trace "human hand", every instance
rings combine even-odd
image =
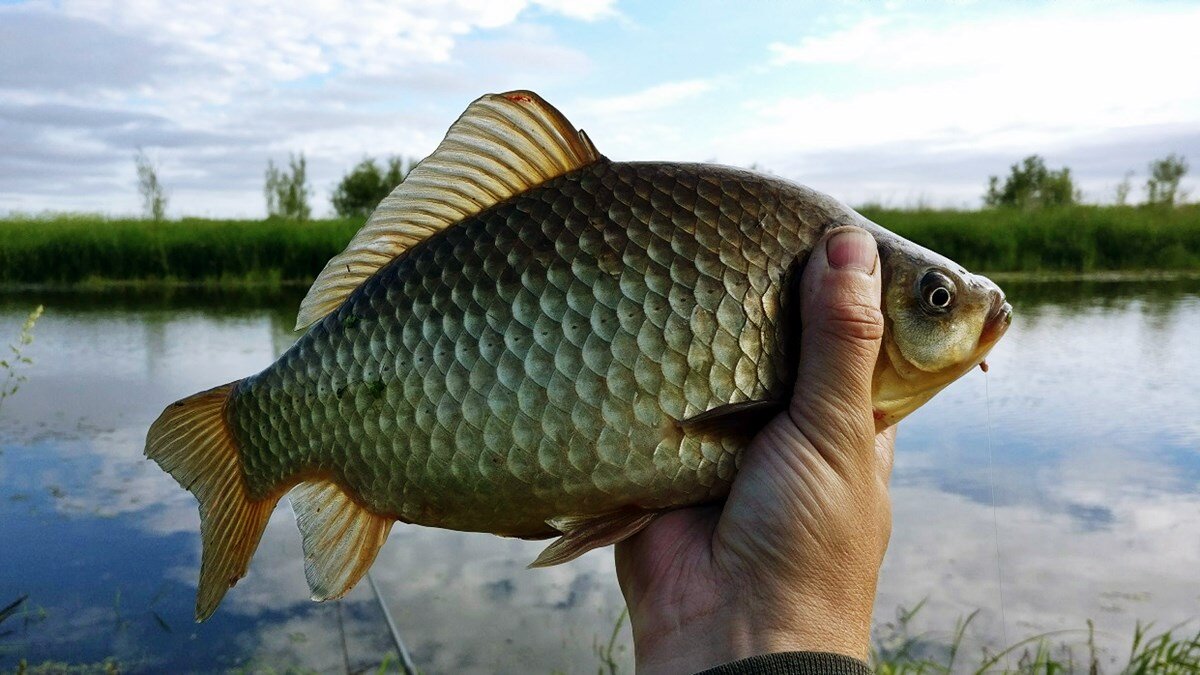
[[[859,227],[834,229],[815,247],[803,275],[801,293],[803,323],[798,381],[789,408],[771,421],[748,445],[725,505],[676,510],[657,518],[646,530],[616,546],[617,575],[629,609],[639,672],[693,672],[748,656],[783,651],[823,651],[865,659],[878,574],[891,532],[891,511],[887,488],[892,466],[894,427],[876,435],[871,385],[884,328],[880,305],[880,268],[875,240]]]

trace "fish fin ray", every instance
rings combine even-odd
[[[345,249],[326,264],[301,303],[296,323],[297,330],[311,325],[339,307],[351,293],[378,270],[418,242],[496,204],[555,177],[597,162],[601,157],[590,140],[553,107],[531,91],[516,91],[486,95],[474,101],[451,127],[436,150],[411,170],[403,182],[381,202]]]
[[[685,434],[696,436],[726,437],[731,436],[753,436],[775,416],[784,410],[786,404],[780,401],[770,400],[757,400],[721,405],[678,422],[681,429]]]
[[[584,516],[564,516],[548,519],[546,523],[563,534],[547,547],[529,567],[546,567],[568,562],[593,549],[620,542],[642,530],[660,513],[631,506],[620,510],[600,515]]]
[[[302,537],[305,562],[305,574],[314,600],[319,601],[340,598],[352,589],[371,566],[391,530],[394,519],[373,513],[350,498],[337,483],[326,479],[304,481],[293,489],[289,496]]]
[[[147,435],[145,454],[195,496],[199,503],[202,550],[195,616],[198,623],[211,616],[228,590],[245,574],[278,498],[274,496],[256,500],[251,498],[242,472],[238,444],[227,423],[225,414],[227,401],[237,381],[186,398],[169,405],[151,427]]]

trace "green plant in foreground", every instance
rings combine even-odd
[[[39,305],[28,316],[24,322],[15,343],[8,345],[12,355],[0,360],[0,369],[5,375],[4,381],[0,386],[0,407],[2,407],[3,401],[17,392],[21,384],[27,380],[27,376],[20,372],[21,367],[32,365],[32,359],[25,355],[24,351],[33,341],[33,329],[36,322],[43,312],[43,306]]]
[[[616,675],[620,669],[619,664],[616,659],[616,653],[618,649],[618,638],[622,627],[628,616],[628,608],[623,608],[615,623],[612,631],[607,642],[602,644],[598,639],[593,639],[593,651],[600,660],[601,664],[598,670],[599,675]],[[623,645],[620,649],[624,649]]]
[[[1151,635],[1152,624],[1137,623],[1127,663],[1109,670],[1103,667],[1095,643],[1093,622],[1087,621],[1085,652],[1078,656],[1075,648],[1058,638],[1085,631],[1056,631],[1030,636],[994,653],[985,648],[977,660],[963,657],[963,643],[968,628],[978,615],[978,610],[957,622],[948,642],[940,641],[929,633],[912,635],[911,624],[924,605],[923,601],[912,609],[898,608],[896,620],[882,625],[870,652],[870,660],[875,672],[881,675],[916,675],[962,673],[1008,673],[1049,675],[1079,673],[1095,674],[1110,672],[1125,675],[1193,675],[1200,672],[1200,629],[1193,633],[1179,633],[1185,624],[1179,624],[1160,634]]]

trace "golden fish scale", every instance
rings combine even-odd
[[[791,377],[783,342],[787,273],[837,214],[820,210],[801,188],[742,171],[709,166],[601,161],[499,204],[411,248],[356,290],[344,305],[314,326],[277,363],[239,384],[228,408],[252,495],[263,496],[308,475],[331,475],[370,509],[411,523],[527,537],[550,533],[547,517],[603,513],[629,504],[651,509],[708,501],[726,494],[744,440],[690,437],[679,432],[675,422],[731,402],[785,398]]]

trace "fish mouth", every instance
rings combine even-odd
[[[1005,299],[1004,293],[997,293],[989,313],[985,320],[979,341],[981,346],[991,346],[1003,335],[1011,324],[1012,318],[1012,306]]]

